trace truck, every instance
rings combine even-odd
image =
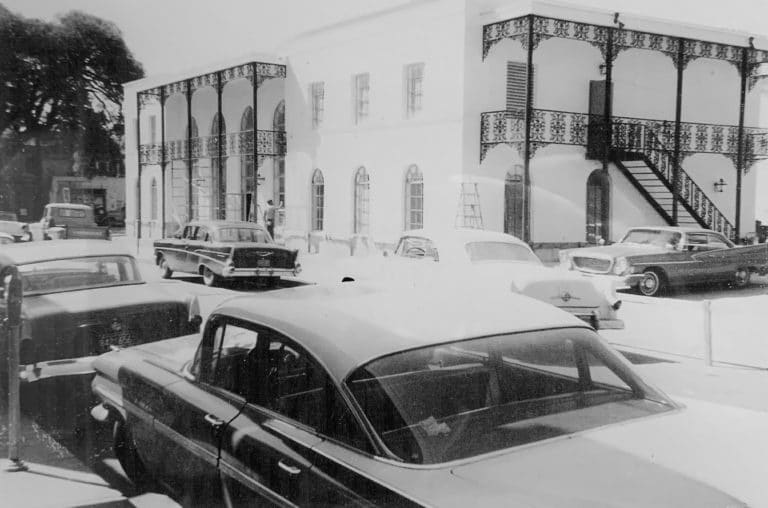
[[[40,222],[43,233],[43,238],[47,240],[54,239],[110,239],[110,230],[108,226],[100,226],[96,224],[93,208],[88,205],[65,203],[49,203],[46,207],[42,218]]]

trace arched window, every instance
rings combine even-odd
[[[355,174],[354,185],[354,202],[355,206],[354,215],[354,234],[367,235],[369,232],[369,194],[370,188],[369,175],[364,167],[359,167]]]
[[[285,159],[282,155],[275,159],[273,180],[274,184],[274,203],[279,206],[285,203]],[[285,131],[285,101],[281,100],[275,110],[273,116],[273,130],[280,132]]]
[[[239,196],[234,196],[233,203],[230,205],[243,220],[250,220],[252,212],[252,199],[254,191],[254,172],[253,153],[246,153],[245,147],[248,143],[243,143],[241,150],[240,158],[241,176],[241,192]],[[254,116],[252,107],[248,105],[241,116],[240,129],[240,140],[244,139],[245,133],[251,131],[251,137],[254,126]]]
[[[524,185],[522,175],[518,173],[513,174],[507,173],[505,178],[504,197],[504,232],[519,238],[523,238],[524,206]]]
[[[319,169],[315,169],[313,173],[311,185],[311,198],[312,202],[311,209],[311,229],[314,231],[323,231],[324,211],[324,178],[322,173]]]
[[[587,181],[586,204],[586,242],[595,244],[599,243],[601,239],[607,241],[609,238],[609,213],[610,191],[610,181],[607,173],[601,169],[597,169],[591,173]]]
[[[157,182],[154,177],[151,182],[150,200],[151,220],[158,220],[158,195]]]
[[[423,228],[424,202],[424,198],[423,175],[416,165],[411,165],[408,169],[405,178],[405,206],[404,215],[405,219],[404,230],[410,230]]]

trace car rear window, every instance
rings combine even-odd
[[[443,344],[399,353],[375,360],[353,372],[346,383],[383,443],[393,455],[408,463],[431,464],[461,459],[669,410],[675,406],[668,399],[645,384],[588,329],[574,328],[493,336]]]
[[[86,211],[81,209],[63,208],[53,208],[54,214],[60,217],[81,218],[86,217]]]
[[[219,241],[226,242],[247,242],[270,243],[269,237],[266,231],[256,228],[221,228],[218,232]]]
[[[498,242],[487,241],[483,242],[471,242],[466,244],[465,249],[469,257],[472,262],[501,261],[516,261],[540,263],[540,261],[532,251],[526,246],[507,242]]]
[[[43,294],[100,287],[143,283],[133,258],[126,256],[94,256],[88,257],[55,260],[24,264],[18,266],[22,279],[23,290],[25,295]]]

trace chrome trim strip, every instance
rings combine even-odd
[[[290,507],[297,507],[297,506],[274,491],[263,485],[222,459],[219,463],[219,467],[221,474],[226,476],[242,484],[261,495],[268,500],[281,506]]]

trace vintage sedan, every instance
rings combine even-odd
[[[298,250],[292,249],[277,245],[264,227],[255,223],[234,221],[195,221],[186,225],[172,238],[154,241],[155,260],[163,278],[170,278],[174,272],[183,272],[199,274],[207,286],[214,286],[223,281],[246,278],[258,280],[265,280],[273,284],[282,276],[296,276],[301,269],[298,259]]]
[[[28,223],[18,221],[18,217],[15,213],[11,212],[0,211],[0,232],[8,234],[12,236],[15,242],[24,242],[33,240],[33,236],[30,230]]]
[[[451,280],[466,290],[467,296],[497,286],[553,304],[575,315],[600,329],[618,329],[624,326],[617,313],[621,303],[613,290],[599,288],[590,279],[559,269],[546,267],[527,244],[513,236],[504,233],[466,228],[444,230],[424,229],[406,231],[401,237],[394,252],[374,263],[363,264],[352,261],[351,269],[343,275],[344,280],[380,281],[388,284],[411,286],[422,283],[429,284],[436,280]]]
[[[137,482],[160,481],[190,504],[310,506],[652,506],[657,507],[746,506],[737,500],[740,485],[728,484],[721,473],[736,468],[748,483],[760,480],[762,472],[745,466],[745,458],[764,460],[758,450],[736,453],[705,469],[691,456],[669,450],[702,450],[709,441],[740,434],[738,428],[724,428],[681,407],[647,383],[585,323],[549,305],[505,291],[474,302],[461,300],[446,287],[407,291],[356,284],[310,286],[229,299],[212,312],[203,333],[107,353],[96,360],[93,390],[104,401],[92,410],[92,416],[114,428],[115,450],[127,473]]]
[[[6,266],[16,265],[21,276],[23,293],[23,326],[20,347],[20,364],[26,367],[22,375],[26,380],[45,379],[50,371],[60,374],[69,368],[74,372],[85,372],[90,368],[89,358],[108,351],[113,347],[123,347],[181,335],[198,331],[201,321],[196,300],[170,291],[166,284],[147,284],[142,279],[135,259],[127,250],[105,240],[55,240],[41,244],[37,243],[5,245],[0,252],[0,273]],[[0,375],[7,379],[7,345],[3,335],[0,344]]]
[[[765,273],[768,269],[768,244],[736,246],[719,232],[698,228],[650,226],[631,228],[619,242],[611,245],[567,250],[560,252],[560,261],[563,266],[585,274],[611,278],[619,288],[635,288],[642,294],[648,296],[658,296],[670,287],[699,284],[730,283],[736,287],[743,287],[749,284],[752,273]]]

